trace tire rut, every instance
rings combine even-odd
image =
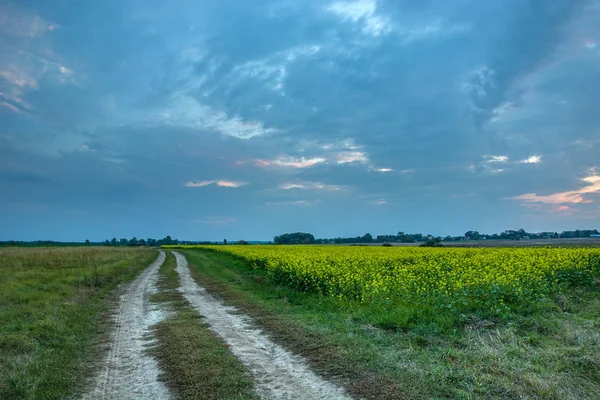
[[[120,297],[119,307],[114,319],[114,329],[111,334],[110,346],[101,368],[93,381],[91,389],[83,395],[82,399],[170,399],[172,396],[164,384],[158,380],[160,372],[157,362],[146,351],[147,347],[155,341],[150,335],[149,327],[164,319],[165,313],[158,305],[150,303],[150,296],[157,292],[156,285],[158,277],[158,270],[165,260],[165,253],[161,250],[159,255],[155,261],[151,264],[133,281],[127,286],[126,290]]]
[[[310,370],[304,359],[289,352],[279,345],[273,342],[259,329],[255,328],[250,317],[235,313],[235,307],[227,306],[212,296],[204,289],[197,285],[191,276],[186,258],[179,253],[173,252],[177,260],[177,271],[180,276],[180,290],[184,296],[202,316],[211,329],[226,342],[232,352],[246,367],[255,381],[258,394],[264,399],[350,399],[343,389],[323,379]]]

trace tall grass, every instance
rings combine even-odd
[[[56,399],[71,396],[79,381],[91,369],[89,363],[97,350],[99,340],[107,328],[104,313],[108,306],[107,294],[121,282],[131,279],[152,260],[156,252],[146,248],[120,248],[79,247],[75,248],[0,248],[0,399]]]

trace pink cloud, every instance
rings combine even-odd
[[[215,184],[220,187],[233,188],[237,188],[248,184],[245,182],[240,182],[224,180],[204,180],[202,181],[192,181],[185,183],[185,187],[203,187]]]
[[[331,185],[325,184],[318,182],[297,182],[295,183],[287,183],[280,186],[281,189],[286,190],[296,189],[311,190],[320,190],[337,191],[342,190],[342,187],[338,185]]]
[[[217,181],[213,180],[207,180],[203,181],[197,181],[195,182],[191,181],[186,183],[185,186],[188,187],[202,187],[210,185],[215,183]]]
[[[223,187],[234,188],[235,188],[247,185],[247,183],[245,182],[238,182],[232,181],[220,180],[216,182],[217,186]]]
[[[20,113],[21,112],[18,108],[7,102],[0,102],[0,107],[4,107],[7,108],[16,113]]]
[[[549,211],[556,213],[562,213],[571,214],[574,212],[579,211],[579,209],[573,208],[565,205],[562,205],[555,207]]]
[[[0,70],[0,77],[1,77],[12,84],[20,88],[27,88],[32,89],[36,88],[38,83],[36,79],[26,72],[28,71],[21,66],[13,65],[9,65],[6,69]]]
[[[334,158],[338,164],[353,163],[355,162],[362,163],[368,162],[368,157],[364,152],[356,151],[346,151],[335,154]]]
[[[579,189],[570,191],[560,192],[548,195],[538,195],[535,193],[528,193],[510,198],[512,199],[524,201],[528,203],[538,203],[558,205],[563,204],[586,204],[593,203],[594,201],[583,196],[586,195],[600,194],[600,175],[598,175],[594,169],[591,175],[580,180],[586,183],[587,185]]]
[[[271,164],[268,161],[260,159],[252,159],[254,160],[244,161],[238,161],[234,164],[239,165],[244,165],[250,163],[251,163],[255,166],[260,167],[267,167]]]
[[[314,166],[321,163],[325,163],[326,159],[320,157],[310,158],[308,159],[304,157],[298,157],[300,158],[292,157],[280,157],[270,162],[274,165],[286,167],[297,168],[306,168]]]

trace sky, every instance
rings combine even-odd
[[[399,231],[439,235],[459,235],[470,229],[490,233],[522,228],[533,232],[600,228],[600,0],[259,0],[103,0],[0,0],[0,240],[103,240],[115,237],[174,237],[187,240],[270,240],[279,233],[303,231],[322,237],[393,234]]]

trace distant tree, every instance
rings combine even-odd
[[[366,233],[361,239],[361,242],[366,243],[371,243],[373,240],[373,238],[371,234],[370,233]]]
[[[105,242],[105,246],[110,246],[110,241],[107,239]]]
[[[128,245],[131,246],[137,246],[138,244],[138,239],[135,237],[134,237],[128,241]]]
[[[227,239],[224,239],[223,242],[224,245],[227,245],[228,244]]]
[[[170,245],[177,244],[180,242],[177,240],[172,239],[170,235],[169,235],[164,238],[157,241],[156,244],[160,246],[161,245]]]
[[[119,242],[121,244],[119,245],[126,246],[128,244],[128,240],[125,238],[121,238]]]
[[[113,237],[111,240],[111,244],[112,246],[116,246],[117,244],[117,239]]]
[[[404,234],[400,241],[406,243],[411,243],[415,242],[415,238],[414,235],[410,234]]]
[[[89,239],[86,239],[85,242],[86,245],[89,245],[90,243]]]
[[[464,236],[469,239],[472,240],[479,240],[481,235],[480,234],[478,231],[467,231]]]
[[[294,233],[288,233],[277,236],[273,239],[275,244],[311,244],[315,243],[315,239],[313,235],[309,233],[299,232]]]

